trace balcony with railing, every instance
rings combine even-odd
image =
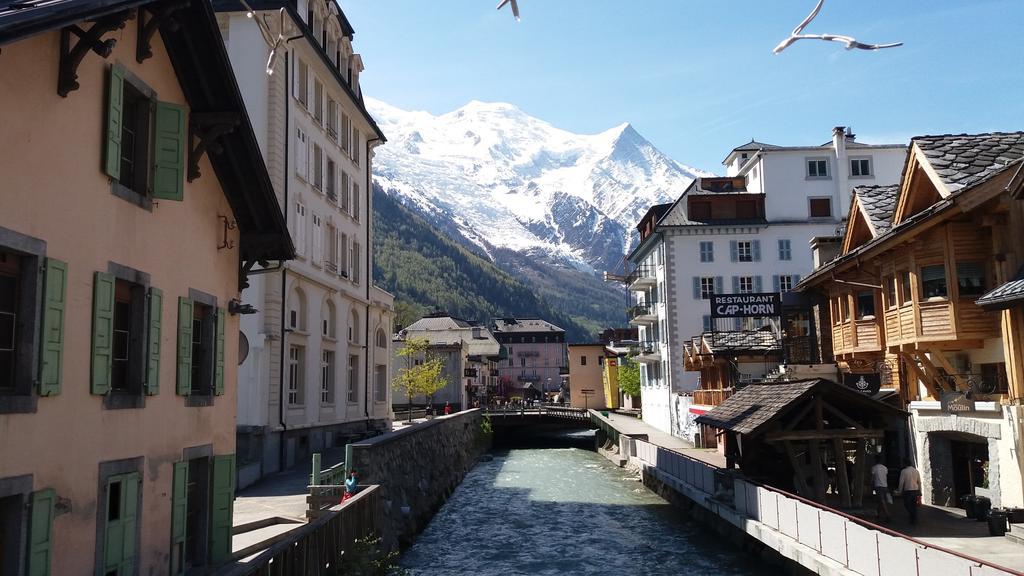
[[[658,319],[655,304],[643,303],[632,306],[627,309],[627,314],[630,325],[649,325],[655,323]]]
[[[643,265],[639,265],[626,276],[626,285],[630,290],[635,290],[656,285],[655,270],[653,266]]]
[[[734,388],[726,388],[724,389],[699,389],[693,391],[693,403],[706,406],[717,406],[736,393]]]
[[[656,341],[640,341],[630,348],[634,352],[636,361],[644,363],[649,363],[658,362],[662,359],[661,356],[660,343]]]

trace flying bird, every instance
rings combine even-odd
[[[818,0],[817,4],[810,14],[794,29],[791,35],[778,44],[773,50],[773,54],[778,54],[798,40],[803,39],[814,39],[828,41],[836,41],[844,44],[847,50],[855,49],[870,50],[877,50],[881,49],[902,46],[902,42],[883,44],[868,44],[860,42],[850,36],[834,34],[802,34],[804,29],[820,12],[824,4],[824,0]]]
[[[517,3],[517,0],[502,0],[497,7],[498,10],[500,10],[505,6],[509,4],[511,5],[511,9],[516,20],[516,21],[520,21],[520,14]]]

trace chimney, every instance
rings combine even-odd
[[[815,270],[839,256],[842,244],[840,236],[821,236],[812,238],[810,242]]]
[[[836,126],[833,130],[833,141],[835,160],[832,177],[836,185],[834,200],[833,212],[839,220],[844,220],[847,216],[846,212],[849,207],[850,198],[849,173],[849,162],[846,148],[848,135],[852,137],[852,133],[848,127]]]

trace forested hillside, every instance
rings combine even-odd
[[[374,278],[378,285],[394,294],[399,315],[398,322],[405,325],[428,312],[439,310],[464,319],[484,321],[494,317],[511,316],[544,318],[565,329],[570,341],[592,340],[595,332],[560,311],[554,310],[527,285],[507,274],[491,263],[439,232],[421,217],[374,186]]]

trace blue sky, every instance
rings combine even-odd
[[[833,125],[851,125],[862,142],[904,142],[919,134],[1024,130],[1024,0],[962,1],[938,0],[826,0],[823,11],[804,32],[846,34],[868,43],[904,41],[903,47],[873,52],[847,51],[838,43],[801,40],[777,56],[770,52],[813,7],[814,0],[703,1],[689,0],[519,0],[524,19],[516,24],[507,8],[497,13],[497,0],[342,0],[342,5],[356,31],[355,47],[364,57],[363,92],[402,108],[442,113],[459,108],[471,99],[508,102],[558,127],[581,133],[596,133],[627,121],[676,161],[720,173],[728,150],[751,139],[785,145],[819,144],[829,139]]]

